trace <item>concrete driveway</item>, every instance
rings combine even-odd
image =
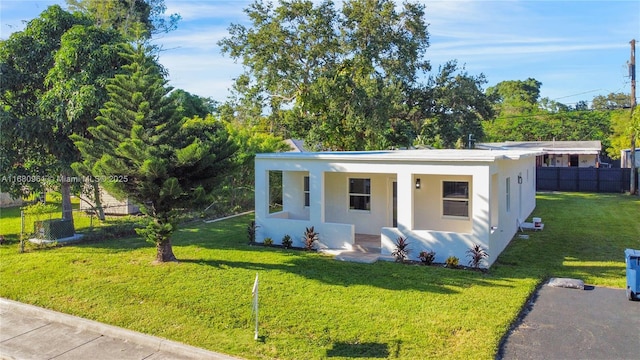
[[[517,325],[506,337],[496,359],[631,359],[640,360],[640,301],[628,301],[625,290],[600,287],[586,286],[584,290],[554,287],[543,285],[524,310],[523,316]]]

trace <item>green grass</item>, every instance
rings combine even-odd
[[[174,237],[174,252],[182,262],[152,266],[156,248],[137,237],[69,246],[18,254],[16,243],[0,247],[0,296],[72,314],[213,350],[253,359],[387,358],[422,359],[430,358],[493,359],[500,341],[535,288],[548,276],[578,277],[593,285],[623,287],[625,283],[624,248],[640,248],[640,199],[622,195],[560,193],[539,195],[535,216],[541,216],[546,226],[543,232],[531,232],[528,240],[514,239],[488,273],[382,262],[373,264],[342,263],[316,253],[248,246],[245,227],[253,217],[245,216],[211,224],[194,223],[183,227]],[[260,275],[260,341],[254,341],[251,314],[251,291],[256,272]],[[8,221],[3,210],[0,228]]]
[[[107,216],[105,221],[101,222],[96,217],[79,210],[79,204],[80,200],[76,197],[72,197],[72,203],[74,222],[74,226],[77,232],[88,233],[101,227],[111,225],[135,221],[135,217],[125,216]],[[18,207],[0,208],[0,234],[11,242],[19,240],[21,228],[21,211],[27,207],[27,204],[23,207]],[[47,193],[47,199],[46,203],[55,207],[56,211],[51,213],[43,214],[37,216],[26,214],[24,226],[26,236],[30,236],[34,229],[34,221],[39,220],[58,219],[62,217],[61,210],[61,202],[58,194],[54,193]]]

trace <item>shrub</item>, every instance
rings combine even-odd
[[[263,242],[264,245],[267,246],[271,246],[273,243],[273,239],[270,237],[266,237]]]
[[[435,252],[430,250],[428,251],[422,251],[419,253],[419,257],[422,262],[427,265],[428,265],[432,264],[435,258]]]
[[[406,238],[402,238],[401,236],[397,238],[395,245],[394,251],[392,252],[392,256],[394,256],[396,261],[400,262],[404,262],[408,256],[409,252],[409,251],[408,247],[409,243]]]
[[[453,256],[449,256],[446,260],[445,265],[446,267],[451,268],[457,268],[459,264],[459,260],[457,257]]]
[[[257,228],[260,226],[256,225],[255,221],[251,221],[247,227],[247,231],[248,239],[250,244],[255,242],[255,239]]]
[[[315,242],[318,240],[318,233],[314,231],[314,227],[312,225],[310,228],[305,228],[304,239],[305,250],[313,250]]]
[[[474,268],[478,268],[481,264],[482,260],[488,257],[488,254],[485,249],[483,249],[480,245],[476,244],[474,244],[470,249],[466,251],[468,257],[470,258],[469,265]]]
[[[284,235],[282,239],[282,245],[284,248],[288,248],[292,246],[292,241],[290,236],[288,235]]]

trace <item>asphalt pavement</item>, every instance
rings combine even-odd
[[[517,325],[507,336],[496,359],[600,359],[605,360],[624,359],[640,360],[640,301],[628,301],[625,290],[602,287],[586,286],[584,290],[543,285],[533,297],[523,311],[523,315]]]
[[[0,298],[0,359],[21,359],[28,360],[51,359],[132,360],[188,360],[203,359],[220,360],[233,360],[237,358],[172,341],[77,317],[2,298]]]

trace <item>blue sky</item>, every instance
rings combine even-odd
[[[446,61],[456,59],[472,75],[483,73],[488,81],[484,88],[505,80],[522,80],[532,77],[542,82],[541,95],[566,104],[573,104],[581,100],[590,101],[594,96],[617,92],[629,93],[630,89],[627,64],[630,57],[630,39],[640,40],[640,0],[604,1],[477,1],[425,1],[430,44],[425,56],[431,61],[434,73]],[[169,69],[171,85],[195,94],[223,101],[233,81],[242,71],[242,66],[221,54],[217,42],[228,34],[227,29],[231,23],[247,23],[243,10],[251,1],[210,0],[206,1],[182,0],[165,0],[168,13],[178,13],[183,17],[177,30],[156,39],[164,49],[160,56],[160,62]],[[35,19],[47,6],[58,3],[65,7],[64,0],[1,0],[0,5],[0,38],[5,39],[13,32],[24,29],[23,20]],[[337,8],[342,1],[335,0]]]

